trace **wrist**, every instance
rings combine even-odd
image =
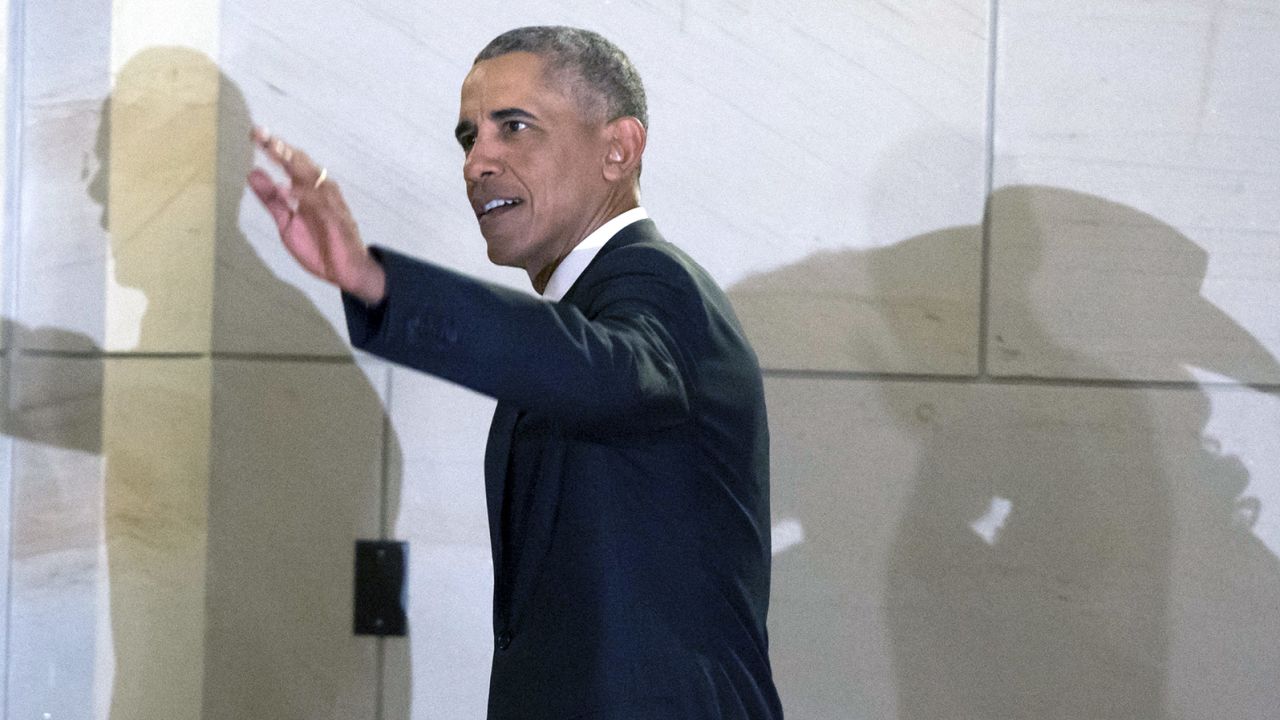
[[[366,255],[367,262],[365,269],[361,272],[359,281],[347,291],[369,306],[379,305],[386,297],[386,274],[381,264],[371,255]]]

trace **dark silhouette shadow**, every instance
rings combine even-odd
[[[1214,667],[1225,676],[1255,678],[1256,683],[1206,681],[1197,689],[1206,707],[1231,707],[1233,717],[1265,718],[1272,708],[1265,675],[1280,663],[1275,626],[1260,610],[1280,604],[1280,563],[1249,530],[1260,509],[1256,499],[1242,496],[1250,477],[1239,458],[1223,455],[1205,434],[1210,397],[1185,367],[1190,364],[1244,382],[1280,369],[1274,356],[1199,294],[1207,253],[1174,229],[1130,207],[1060,188],[1016,186],[994,192],[987,205],[997,231],[991,252],[1017,254],[1017,262],[1002,264],[992,289],[991,368],[1007,371],[1050,359],[1048,377],[1068,367],[1073,378],[1121,379],[1125,374],[1089,345],[1070,346],[1038,324],[1035,282],[1042,255],[1079,240],[1065,222],[1124,244],[1136,233],[1173,280],[1142,284],[1146,298],[1115,308],[1096,304],[1137,295],[1115,287],[1126,275],[1107,275],[1105,288],[1078,287],[1072,297],[1119,317],[1120,327],[1179,336],[1183,346],[1165,358],[1156,378],[1183,382],[1159,388],[1038,382],[1025,376],[1018,382],[908,377],[845,383],[850,395],[873,407],[827,407],[828,395],[778,402],[794,426],[772,429],[798,446],[774,455],[774,518],[793,517],[804,527],[805,542],[775,558],[774,663],[779,676],[797,678],[784,699],[795,718],[833,717],[870,707],[858,674],[874,664],[875,640],[887,641],[899,719],[1047,717],[1161,719],[1182,715],[1171,709],[1191,666]],[[872,278],[866,297],[894,297],[906,285],[927,289],[933,276],[964,269],[937,265],[979,236],[978,227],[956,227],[871,250],[821,254],[734,287],[758,307],[770,307],[770,287],[794,294],[811,278]],[[913,349],[944,354],[959,346],[948,341],[947,307],[925,293],[876,318],[894,361],[911,369],[929,366],[912,358]],[[769,322],[828,332],[776,303]],[[829,347],[832,339],[796,337],[789,341]],[[886,440],[905,444],[905,452],[887,456]],[[819,404],[807,418],[797,414],[802,401]],[[839,327],[829,333],[853,337],[859,328]],[[895,427],[866,427],[887,415]],[[831,428],[833,412],[854,417]],[[817,393],[792,383],[791,393]],[[1078,282],[1100,282],[1084,273]]]
[[[55,469],[25,468],[15,479],[15,549],[35,554],[106,543],[110,617],[110,718],[175,717],[194,713],[190,702],[203,700],[202,718],[369,715],[384,707],[386,718],[409,712],[408,685],[392,681],[382,696],[382,673],[409,675],[407,639],[354,637],[351,627],[353,540],[386,533],[398,514],[400,449],[378,393],[337,332],[301,292],[274,276],[237,227],[245,178],[253,161],[248,108],[239,89],[207,57],[189,48],[163,47],[142,51],[125,64],[102,111],[96,151],[99,169],[87,187],[109,234],[116,282],[146,296],[135,352],[108,355],[89,338],[51,328],[29,328],[7,321],[6,402],[2,431],[19,440],[102,455],[101,508],[85,508],[84,538],[43,537],[38,497],[64,481]],[[42,698],[41,711],[64,706],[67,716],[91,716],[93,698]],[[79,650],[71,675],[103,680],[91,648]],[[290,353],[281,338],[306,337],[305,351]],[[214,230],[214,248],[203,245]]]

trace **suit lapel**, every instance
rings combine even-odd
[[[521,624],[529,600],[538,583],[555,532],[562,491],[564,462],[568,440],[555,423],[532,430],[532,437],[517,429],[516,443],[541,443],[536,466],[514,469],[520,485],[518,493],[522,506],[512,507],[513,511],[523,513],[522,536],[514,539],[520,545],[514,557],[507,560],[509,564],[513,561],[510,594],[512,624],[517,627]],[[530,423],[540,423],[535,419],[529,419]]]
[[[519,410],[510,404],[500,402],[496,407],[486,446],[485,463],[485,480],[491,542],[495,573],[500,573],[503,567],[501,532],[504,492],[513,432]]]

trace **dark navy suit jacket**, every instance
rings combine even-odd
[[[385,250],[375,251],[387,272],[387,300],[373,309],[346,297],[348,327],[354,346],[490,395],[498,400],[484,465],[495,575],[494,619],[495,645],[488,710],[491,720],[781,719],[782,713],[768,661],[766,628],[770,559],[767,429],[760,368],[723,293],[700,267],[661,237],[650,220],[626,226],[603,247],[560,303],[551,303]]]

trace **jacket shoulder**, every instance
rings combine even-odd
[[[642,220],[624,229],[605,246],[582,275],[589,285],[627,274],[637,274],[649,276],[655,281],[703,294],[708,288],[718,293],[719,289],[701,266],[676,245],[668,241],[660,234],[651,220]]]

